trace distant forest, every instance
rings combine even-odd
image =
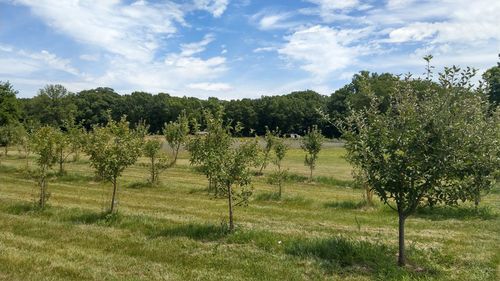
[[[351,82],[328,96],[319,94],[311,90],[293,92],[285,95],[275,96],[262,96],[262,98],[233,100],[228,101],[212,98],[205,100],[192,97],[177,97],[164,93],[153,94],[145,92],[134,92],[130,94],[120,95],[112,89],[103,87],[72,93],[60,85],[46,85],[35,97],[15,99],[15,86],[8,83],[0,83],[2,111],[0,115],[0,125],[17,120],[23,123],[38,123],[62,127],[67,120],[78,123],[89,129],[92,125],[106,122],[108,111],[115,120],[125,115],[131,124],[146,122],[151,133],[160,133],[165,123],[175,120],[184,111],[190,119],[201,121],[203,110],[215,110],[222,105],[224,109],[226,122],[240,122],[243,126],[242,136],[263,135],[267,127],[271,129],[279,128],[282,134],[301,134],[313,125],[318,125],[324,135],[328,137],[339,137],[339,132],[334,126],[324,120],[321,111],[334,118],[346,116],[349,107],[358,108],[366,106],[373,95],[379,97],[384,107],[384,100],[394,89],[394,83],[401,77],[387,73],[380,74],[363,71],[354,75]],[[500,66],[498,65],[489,69],[483,76],[490,101],[494,104],[500,103]],[[428,80],[415,79],[413,84],[416,90],[424,83],[433,83]],[[7,101],[7,96],[11,96],[11,102]]]

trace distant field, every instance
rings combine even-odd
[[[296,181],[286,183],[283,200],[277,201],[269,194],[275,190],[266,181],[265,176],[255,178],[253,198],[248,207],[237,207],[235,211],[236,233],[226,234],[221,225],[227,218],[226,200],[209,197],[206,191],[207,182],[203,175],[196,173],[189,165],[186,152],[182,153],[178,165],[161,175],[162,187],[154,188],[144,186],[148,175],[145,159],[128,169],[120,182],[118,215],[109,217],[101,215],[110,198],[111,184],[93,182],[93,172],[86,160],[67,164],[68,175],[51,179],[49,207],[41,213],[31,206],[36,193],[35,181],[22,171],[25,162],[13,151],[1,159],[0,172],[0,280],[340,280],[500,280],[500,192],[498,187],[484,199],[478,212],[468,204],[455,208],[436,208],[432,212],[423,210],[407,221],[407,246],[409,265],[405,268],[397,268],[397,221],[395,212],[379,204],[374,208],[363,207],[361,190],[352,188],[350,167],[343,158],[344,148],[332,143],[321,152],[315,175],[321,177],[312,183]],[[303,164],[304,154],[295,143],[284,164],[293,174],[307,176],[309,172]],[[270,165],[265,172],[271,172],[275,168]]]

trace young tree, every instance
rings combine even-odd
[[[267,167],[269,160],[269,156],[272,150],[275,143],[275,141],[277,137],[277,130],[275,131],[271,131],[267,126],[266,128],[266,132],[264,137],[265,145],[263,149],[262,163],[260,168],[259,173],[261,176],[263,170]]]
[[[229,221],[229,230],[234,231],[233,207],[247,203],[252,193],[249,189],[252,175],[251,168],[259,165],[256,157],[258,144],[257,139],[236,144],[231,136],[232,132],[238,133],[242,129],[238,123],[235,127],[223,124],[223,113],[220,108],[214,115],[207,110],[204,112],[207,134],[198,134],[188,143],[188,149],[191,154],[191,163],[200,166],[202,170],[207,176],[209,180],[209,190],[214,189],[215,196],[222,196],[226,197],[228,201]]]
[[[163,144],[161,141],[154,139],[149,139],[151,140],[146,140],[143,146],[144,154],[149,159],[150,163],[150,176],[149,183],[154,186],[158,185],[159,181],[159,175],[160,173],[173,165],[173,162],[169,162],[168,158],[165,154],[161,149]]]
[[[274,163],[277,167],[277,171],[271,175],[271,183],[278,185],[278,195],[280,199],[282,195],[282,187],[283,183],[286,178],[287,174],[287,170],[282,168],[282,161],[286,155],[289,148],[284,139],[283,138],[275,137],[273,148],[275,155]]]
[[[220,169],[216,171],[215,179],[222,189],[228,200],[229,221],[229,231],[234,231],[234,218],[233,211],[234,207],[243,204],[247,204],[248,200],[252,193],[248,188],[250,186],[252,174],[251,167],[255,167],[258,163],[256,160],[257,150],[258,145],[257,140],[253,141],[246,141],[234,147],[233,146],[223,152],[220,159],[221,165]],[[240,202],[235,202],[238,198]]]
[[[164,136],[172,150],[173,154],[173,159],[172,163],[175,164],[177,160],[179,151],[182,145],[186,144],[188,139],[189,131],[189,120],[184,112],[179,115],[177,120],[174,122],[170,122],[164,126]]]
[[[26,120],[23,125],[22,127],[20,141],[19,143],[23,152],[26,163],[25,164],[27,170],[29,170],[30,166],[29,158],[31,154],[33,147],[33,141],[35,133],[38,129],[40,127],[38,123],[34,121],[30,120]]]
[[[233,142],[231,135],[232,128],[228,125],[223,124],[222,116],[223,112],[220,109],[213,114],[208,111],[204,111],[204,120],[206,124],[206,132],[203,134],[196,132],[196,136],[190,140],[187,147],[190,154],[190,163],[193,165],[198,165],[209,181],[208,191],[213,192],[216,197],[219,195],[219,190],[218,181],[216,180],[217,172],[222,169],[222,161],[224,153],[229,149]]]
[[[23,135],[23,130],[22,125],[17,122],[14,122],[10,123],[0,127],[0,142],[4,147],[4,155],[7,156],[8,154],[9,147],[17,144],[21,141],[22,133]]]
[[[40,190],[39,199],[38,203],[40,208],[44,208],[47,201],[50,195],[47,191],[47,180],[48,170],[56,163],[57,159],[57,152],[56,148],[57,144],[57,137],[58,131],[52,127],[46,126],[39,129],[34,133],[33,142],[33,151],[39,155],[36,162],[38,166],[37,176],[38,178],[38,183]]]
[[[304,164],[309,167],[310,173],[309,180],[312,181],[313,171],[316,165],[316,161],[319,153],[321,149],[322,143],[324,142],[324,138],[316,124],[311,128],[309,128],[306,134],[302,139],[301,147],[306,153],[305,160]]]
[[[85,151],[90,157],[91,166],[96,169],[97,174],[105,180],[110,181],[113,185],[113,189],[109,212],[113,214],[115,207],[115,199],[118,187],[118,179],[126,168],[136,162],[142,151],[142,143],[144,136],[144,131],[130,130],[129,124],[124,117],[119,122],[113,121],[110,117],[106,126],[94,126],[92,133],[88,134]]]
[[[60,130],[55,130],[57,131],[56,136],[56,144],[57,162],[59,166],[59,172],[57,172],[61,175],[65,173],[64,166],[64,164],[71,153],[71,150],[69,150],[70,144],[71,146],[71,141],[68,134]]]
[[[474,157],[481,150],[470,150],[467,144],[475,141],[475,120],[488,118],[483,109],[485,97],[471,88],[470,80],[474,73],[466,71],[459,75],[460,68],[446,69],[441,78],[441,86],[436,88],[431,81],[420,84],[427,87],[416,90],[412,79],[408,77],[396,83],[394,94],[390,98],[390,107],[382,113],[378,100],[373,96],[370,106],[360,110],[353,110],[345,122],[340,123],[346,143],[349,161],[366,176],[366,181],[383,202],[398,213],[399,221],[399,253],[398,264],[402,266],[405,262],[404,238],[405,234],[405,220],[420,206],[440,203],[455,204],[460,200],[468,200],[470,189],[464,180],[475,174],[466,168],[467,158]],[[477,167],[482,167],[485,163],[481,160]],[[489,138],[487,142],[493,141]]]
[[[85,142],[86,135],[86,131],[85,130],[81,124],[76,124],[73,122],[69,122],[65,125],[67,132],[67,134],[69,142],[69,151],[74,154],[73,155],[73,161],[79,161],[80,157],[80,154],[83,149]]]
[[[363,194],[363,198],[367,204],[367,205],[372,206],[373,206],[373,191],[369,184],[367,180],[367,176],[364,172],[363,170],[357,169],[353,169],[352,174],[355,181],[357,185],[362,187],[364,189],[365,193]]]

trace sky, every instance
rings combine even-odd
[[[354,74],[362,70],[374,72],[409,73],[419,76],[425,71],[424,55],[433,54],[432,64],[439,70],[452,65],[475,67],[481,72],[497,64],[500,51],[500,1],[496,0],[279,0],[179,0],[161,1],[99,0],[0,0],[0,81],[9,81],[19,93],[17,97],[32,97],[47,84],[62,84],[72,92],[99,87],[111,87],[121,94],[128,94],[134,91],[162,92],[177,96],[216,97],[223,99],[255,98],[265,95],[285,94],[293,91],[311,89],[323,94],[329,94],[349,82]]]

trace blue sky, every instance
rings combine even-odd
[[[74,91],[102,86],[111,87],[123,94],[138,90],[154,93],[165,92],[178,96],[215,97],[226,99],[282,94],[297,90],[311,89],[327,95],[350,81],[353,74],[361,70],[377,72],[412,73],[419,75],[424,71],[423,55],[433,54],[435,58],[433,62],[437,69],[454,64],[474,67],[482,71],[496,64],[500,45],[500,0],[383,0],[300,0],[294,1],[234,0],[137,1],[113,0],[92,1],[88,0],[0,0],[0,81],[10,81],[23,97],[35,96],[39,88],[47,84],[59,83]]]

